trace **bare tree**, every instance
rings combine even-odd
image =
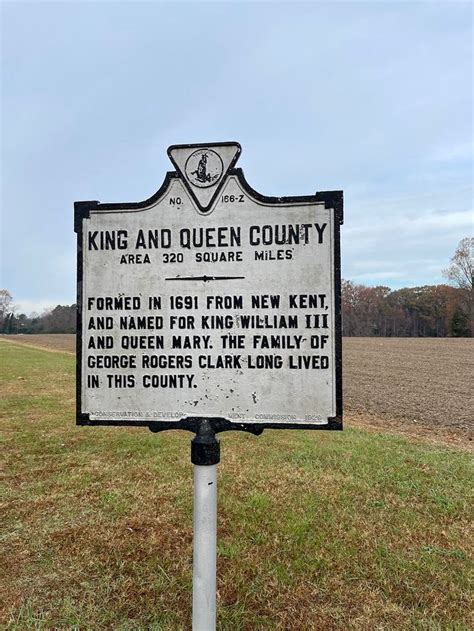
[[[443,270],[443,275],[462,289],[473,291],[473,279],[474,271],[473,260],[474,238],[466,237],[460,241],[454,255],[451,259],[450,265],[447,269]]]
[[[465,318],[467,326],[471,331],[471,335],[474,335],[474,292],[473,288],[474,272],[473,258],[474,238],[470,237],[466,237],[460,241],[454,255],[450,261],[450,265],[447,269],[443,270],[443,274],[462,291],[463,299],[460,304],[458,310],[453,316],[458,320]]]
[[[4,318],[12,311],[13,301],[12,297],[8,290],[4,289],[0,289],[0,318]]]
[[[8,290],[4,289],[0,289],[0,333],[8,332],[10,322],[14,312],[15,308],[13,304],[13,300],[11,295]]]

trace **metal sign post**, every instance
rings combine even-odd
[[[205,419],[201,423],[199,432],[191,443],[191,459],[194,466],[193,566],[193,594],[192,625],[193,631],[213,631],[216,626],[216,560],[217,538],[217,465],[220,460],[220,444],[209,421]]]
[[[218,432],[236,430],[259,434],[265,429],[342,430],[342,367],[340,227],[343,221],[343,191],[325,191],[306,196],[272,197],[261,195],[248,184],[241,169],[234,167],[242,150],[237,142],[171,146],[167,151],[175,170],[168,172],[160,189],[144,202],[116,203],[76,202],[74,226],[77,234],[77,425],[97,426],[144,426],[155,432],[179,428],[196,433],[190,454],[194,468],[194,525],[193,626],[195,631],[214,629],[216,617],[216,533]]]

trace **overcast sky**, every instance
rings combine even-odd
[[[365,284],[398,287],[444,282],[441,273],[461,238],[472,234],[472,4],[465,2],[240,2],[61,2],[2,2],[2,48],[3,74],[1,99],[2,269],[1,287],[7,288],[24,311],[75,302],[75,236],[72,229],[74,200],[139,201],[149,197],[161,185],[165,172],[173,168],[165,152],[170,144],[237,140],[244,150],[239,162],[251,186],[266,195],[298,195],[343,188],[345,195],[345,222],[342,233],[343,277]]]

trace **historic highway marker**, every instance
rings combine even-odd
[[[151,430],[186,429],[196,433],[191,446],[194,481],[193,631],[214,630],[216,617],[217,464],[221,456],[217,432],[236,429],[260,434],[265,428],[342,429],[342,379],[340,277],[340,226],[343,220],[343,191],[318,192],[314,195],[295,197],[266,197],[253,190],[235,164],[242,150],[237,142],[171,146],[167,152],[177,171],[167,173],[161,189],[145,202],[104,204],[94,201],[75,203],[75,229],[78,243],[77,418],[78,425],[147,425]]]
[[[247,429],[257,432],[266,427],[341,429],[342,419],[339,232],[342,221],[342,192],[323,192],[301,197],[274,198],[261,195],[248,186],[241,170],[234,167],[241,151],[237,142],[172,147],[167,151],[177,171],[168,173],[160,190],[145,202],[109,204],[79,201],[75,206],[75,226],[78,236],[78,424],[147,425],[154,429],[188,427],[187,418],[219,418],[226,428]]]

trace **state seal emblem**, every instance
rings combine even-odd
[[[221,177],[224,169],[222,160],[218,153],[210,149],[204,148],[196,151],[190,155],[185,164],[185,174],[189,182],[194,186],[201,188],[206,188],[217,184]]]

